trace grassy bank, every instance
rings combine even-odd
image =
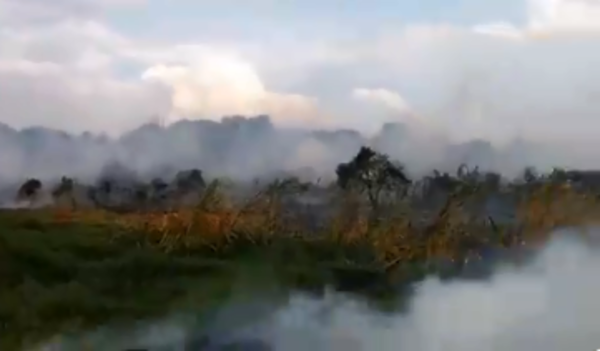
[[[352,248],[336,248],[336,252],[328,252],[321,242],[302,241],[298,237],[261,244],[239,240],[235,246],[221,252],[215,251],[209,246],[201,244],[194,245],[164,246],[158,233],[137,231],[112,222],[72,221],[58,220],[52,211],[2,211],[0,215],[0,323],[1,327],[0,350],[18,350],[23,344],[43,340],[57,333],[81,330],[109,322],[128,323],[138,319],[158,317],[175,310],[190,309],[206,310],[236,295],[236,298],[278,291],[283,297],[285,288],[299,288],[317,293],[323,290],[327,283],[338,281],[340,287],[344,288],[344,282],[357,279],[358,288],[369,288],[381,283],[383,275],[374,264],[367,264],[369,257],[361,258],[362,252],[351,254]],[[364,264],[346,264],[342,257],[343,251],[355,257],[355,263],[362,259]]]
[[[233,298],[271,293],[284,298],[288,291],[299,289],[320,295],[326,286],[371,297],[385,306],[407,282],[432,273],[448,276],[462,273],[469,262],[485,262],[498,252],[544,242],[552,228],[593,223],[599,211],[595,198],[555,191],[550,197],[546,191],[539,196],[532,196],[519,207],[519,220],[510,225],[476,222],[463,215],[457,203],[450,202],[429,225],[416,228],[402,216],[375,223],[343,212],[333,218],[322,232],[306,233],[281,220],[284,216],[271,207],[242,212],[226,208],[198,209],[171,213],[117,215],[99,211],[80,211],[53,209],[0,211],[0,350],[20,350],[23,345],[38,342],[58,333],[81,330],[108,323],[122,323],[162,316],[173,311],[195,309],[203,312]]]

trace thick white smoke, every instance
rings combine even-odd
[[[382,314],[368,308],[364,302],[341,294],[331,293],[320,299],[299,295],[293,297],[288,304],[261,322],[255,310],[242,309],[229,315],[231,326],[244,320],[256,322],[243,330],[233,328],[238,336],[262,339],[278,351],[357,351],[368,350],[393,351],[400,350],[423,351],[540,351],[597,350],[600,344],[600,304],[596,303],[600,292],[600,280],[595,278],[600,268],[600,249],[581,240],[575,240],[572,233],[562,232],[563,236],[554,239],[526,266],[506,265],[498,268],[496,273],[487,280],[442,282],[431,277],[418,286],[406,313]],[[137,333],[129,336],[147,345],[162,345],[170,340],[176,343],[188,333],[196,333],[204,331],[181,327],[181,320],[172,320],[154,325],[150,331]],[[594,237],[599,233],[595,230],[588,233]],[[121,340],[126,340],[128,335],[120,335]]]
[[[501,268],[489,281],[465,281],[443,282],[436,279],[428,279],[420,285],[406,315],[383,316],[369,311],[360,304],[346,297],[333,295],[329,301],[317,301],[303,297],[295,299],[289,307],[281,312],[270,330],[276,350],[349,350],[480,351],[504,350],[521,351],[597,350],[600,344],[600,306],[596,301],[600,288],[600,281],[594,278],[600,266],[600,251],[573,240],[557,239],[549,244],[529,266]],[[325,320],[319,321],[313,311],[333,303],[332,310]]]

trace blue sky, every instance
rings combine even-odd
[[[402,0],[307,0],[303,1],[287,0],[278,1],[260,0],[237,1],[233,0],[209,1],[175,0],[169,2],[162,0],[149,0],[144,7],[127,10],[112,11],[109,16],[109,21],[123,31],[143,37],[160,38],[168,38],[176,36],[184,40],[194,40],[200,38],[217,38],[250,40],[265,37],[281,36],[291,40],[291,37],[336,37],[353,36],[380,30],[383,27],[417,23],[434,23],[445,22],[460,25],[471,25],[501,20],[521,24],[526,16],[526,7],[523,0],[422,0],[418,1]]]

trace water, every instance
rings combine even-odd
[[[237,292],[209,309],[196,308],[203,301],[195,301],[175,306],[162,317],[133,324],[111,323],[90,330],[67,334],[63,333],[32,350],[57,351],[84,350],[115,351],[131,349],[165,351],[187,350],[324,351],[378,350],[383,351],[409,350],[414,351],[541,351],[594,350],[600,348],[600,305],[596,302],[600,293],[600,280],[596,278],[600,268],[600,251],[597,245],[578,240],[568,233],[557,237],[526,264],[505,263],[498,265],[492,275],[484,278],[444,280],[429,277],[419,282],[403,308],[375,309],[373,301],[355,294],[351,295],[328,288],[321,294],[310,294],[288,289],[261,289],[245,294],[246,284],[237,283]],[[397,300],[408,298],[398,292]],[[255,276],[246,276],[250,280],[257,280]],[[268,286],[264,281],[257,285]]]

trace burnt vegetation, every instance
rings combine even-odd
[[[371,148],[363,146],[348,162],[341,163],[335,168],[336,180],[330,183],[302,181],[293,175],[267,182],[258,181],[233,183],[225,179],[206,179],[201,169],[190,169],[173,172],[173,177],[144,179],[120,163],[108,164],[93,184],[85,184],[66,176],[48,186],[37,179],[28,179],[17,190],[15,199],[22,207],[39,208],[63,213],[97,213],[126,215],[145,223],[153,218],[192,217],[201,214],[229,223],[217,225],[222,235],[260,236],[267,233],[283,237],[296,235],[315,237],[331,234],[337,230],[346,236],[352,233],[370,240],[376,235],[393,238],[402,247],[420,238],[440,237],[452,225],[458,226],[469,242],[479,241],[481,245],[491,245],[490,234],[499,243],[518,241],[533,220],[526,215],[535,208],[540,231],[591,220],[595,210],[594,204],[600,193],[600,176],[598,172],[555,169],[546,175],[527,167],[517,179],[504,179],[500,174],[462,165],[453,173],[434,170],[428,175],[419,179],[410,179],[402,164]],[[587,204],[585,210],[574,215],[573,206],[557,204],[567,198]],[[460,236],[453,234],[449,239],[460,241]],[[201,230],[210,230],[207,223]]]
[[[265,263],[277,284],[322,295],[326,286],[383,300],[388,296],[398,296],[400,287],[433,273],[445,278],[468,275],[483,276],[496,261],[514,253],[524,252],[546,241],[553,228],[593,225],[600,217],[600,173],[557,169],[543,175],[528,167],[515,179],[502,178],[499,174],[461,165],[455,172],[435,171],[419,179],[411,179],[402,164],[369,147],[361,147],[355,155],[335,168],[336,180],[307,182],[293,176],[245,183],[207,177],[201,169],[172,170],[167,177],[144,178],[120,163],[110,163],[92,183],[65,176],[53,182],[29,179],[13,189],[12,198],[19,208],[0,210],[0,324],[3,328],[2,349],[18,350],[24,342],[38,341],[77,322],[77,328],[93,327],[116,318],[123,320],[162,315],[172,303],[192,294],[190,288],[200,277],[207,287],[215,277],[230,276],[232,270],[253,265],[248,261]],[[206,291],[194,291],[204,305],[209,300]],[[220,297],[229,289],[239,289],[239,282],[217,291]]]

